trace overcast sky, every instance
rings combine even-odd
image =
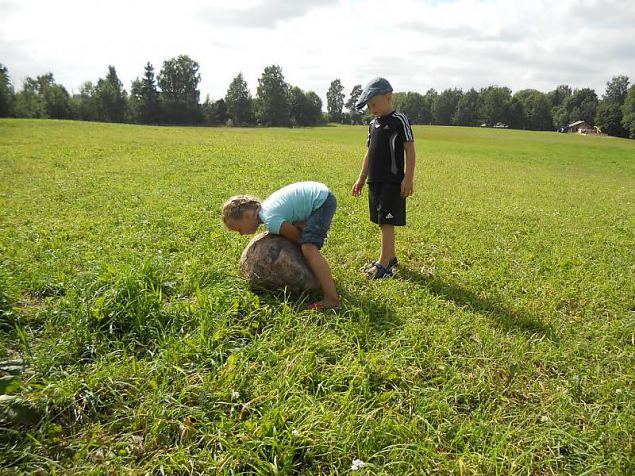
[[[355,84],[363,84],[376,75],[388,77],[396,91],[460,88],[479,88],[494,84],[517,90],[531,87],[546,92],[563,83],[576,88],[591,87],[601,96],[610,77],[624,73],[635,83],[635,0],[309,0],[156,0],[152,1],[118,0],[0,0],[0,62],[6,66],[17,91],[26,77],[52,72],[56,80],[74,93],[84,81],[94,81],[106,75],[108,65],[113,65],[128,92],[132,80],[142,75],[145,63],[152,62],[158,75],[164,60],[186,53],[200,65],[202,101],[208,93],[213,100],[224,96],[231,80],[241,71],[253,94],[264,67],[273,64],[281,66],[287,83],[317,92],[323,99],[332,79],[340,78],[347,94]]]

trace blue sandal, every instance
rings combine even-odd
[[[366,275],[372,279],[379,279],[393,276],[392,268],[398,264],[398,260],[395,256],[394,258],[390,260],[387,266],[385,267],[377,260],[373,260],[370,264],[365,267],[364,271]],[[372,271],[371,270],[373,266],[376,270]]]
[[[369,270],[366,275],[373,279],[379,279],[383,278],[392,277],[393,273],[391,268],[385,267],[378,262],[374,262],[375,271],[373,272]]]

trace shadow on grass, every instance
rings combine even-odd
[[[508,332],[518,332],[530,335],[541,335],[553,341],[560,340],[554,328],[537,317],[521,311],[510,309],[498,303],[485,300],[470,290],[446,282],[436,277],[428,275],[403,267],[398,272],[396,279],[404,279],[423,287],[446,301],[450,301],[460,307],[466,307],[473,311],[491,318],[500,328]]]
[[[378,301],[369,297],[368,293],[360,292],[352,292],[348,289],[344,289],[339,292],[343,303],[343,313],[349,312],[353,314],[353,318],[360,319],[367,316],[369,325],[374,331],[390,334],[403,325],[403,319],[390,307],[384,302]]]

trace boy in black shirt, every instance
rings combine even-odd
[[[352,189],[353,196],[359,196],[366,180],[369,187],[369,208],[371,221],[379,225],[381,230],[381,252],[378,260],[374,260],[365,269],[366,273],[374,279],[392,276],[392,269],[397,263],[395,248],[395,226],[404,226],[406,222],[406,213],[405,198],[413,194],[413,183],[415,164],[415,156],[414,139],[409,121],[405,115],[394,111],[392,104],[392,87],[385,78],[374,78],[365,87],[356,106],[359,111],[366,105],[375,119],[370,123],[367,144],[368,150],[364,157],[360,174]]]

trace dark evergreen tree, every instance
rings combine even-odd
[[[229,87],[225,96],[225,102],[229,117],[234,125],[244,125],[253,123],[255,121],[253,107],[253,100],[248,88],[247,82],[243,78],[242,73],[239,73],[237,77],[233,79]]]
[[[356,110],[355,106],[363,90],[361,85],[357,83],[352,89],[350,93],[349,98],[346,102],[344,106],[348,109],[351,124],[360,124],[362,119],[362,113]]]
[[[162,115],[160,99],[155,77],[154,68],[151,63],[148,62],[145,67],[143,78],[138,78],[134,80],[131,86],[130,99],[130,115],[133,122],[145,124],[156,124],[161,122]]]
[[[2,64],[0,64],[0,117],[8,117],[14,115],[15,93],[9,76],[8,69]]]
[[[95,101],[97,120],[105,122],[125,122],[127,118],[127,92],[123,89],[123,85],[118,77],[114,66],[109,65],[106,77],[99,79],[93,92],[93,97]]]

